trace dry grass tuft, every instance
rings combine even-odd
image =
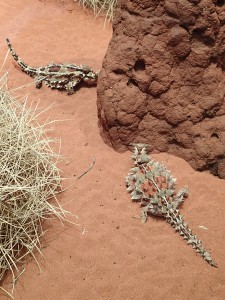
[[[65,212],[57,201],[56,194],[62,191],[60,172],[57,166],[61,156],[52,150],[51,144],[57,141],[46,136],[46,122],[43,126],[38,123],[37,118],[40,114],[37,113],[37,106],[33,108],[32,103],[27,109],[27,102],[25,98],[22,105],[14,98],[6,86],[6,75],[0,79],[0,287],[8,270],[12,273],[12,293],[17,279],[21,274],[21,267],[25,261],[26,257],[31,255],[37,263],[36,254],[41,253],[41,243],[40,239],[44,232],[42,226],[43,220],[55,216],[61,221],[65,220]],[[49,202],[50,199],[54,199],[54,201]],[[2,287],[0,288],[7,293]]]
[[[111,20],[113,19],[114,11],[117,1],[118,0],[79,0],[79,4],[80,2],[83,6],[92,8],[94,12],[95,15],[98,15],[103,12],[105,15],[106,13],[106,19]]]

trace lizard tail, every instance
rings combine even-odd
[[[6,37],[6,41],[11,54],[14,59],[23,71],[29,74],[29,70],[28,72],[29,68],[28,65],[20,59],[20,58],[16,53],[10,42],[11,41],[7,38]]]

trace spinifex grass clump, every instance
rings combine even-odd
[[[116,5],[117,0],[79,0],[79,4],[80,2],[83,6],[92,8],[94,10],[94,14],[97,15],[102,12],[106,14],[106,18],[110,20],[113,19],[114,10]]]
[[[188,191],[186,187],[177,192],[175,190],[175,180],[170,173],[162,163],[156,162],[147,155],[146,150],[147,145],[141,144],[134,144],[134,153],[132,157],[135,167],[131,169],[126,178],[127,189],[131,194],[131,199],[134,201],[139,201],[143,207],[142,216],[142,221],[146,222],[148,213],[157,216],[164,217],[187,242],[187,244],[191,244],[194,249],[212,266],[217,267],[216,263],[212,258],[209,252],[202,246],[202,242],[196,237],[188,227],[187,223],[184,222],[183,217],[180,213],[179,206],[188,195]]]
[[[37,112],[32,107],[26,108],[26,99],[22,105],[12,96],[3,83],[0,87],[0,287],[8,270],[12,272],[12,283],[13,287],[17,278],[21,273],[21,264],[23,264],[27,255],[33,256],[36,262],[35,254],[41,253],[41,245],[40,238],[44,233],[42,226],[42,220],[55,216],[60,220],[64,220],[65,216],[65,212],[60,206],[56,198],[56,194],[62,191],[61,184],[60,171],[57,166],[59,158],[59,154],[54,153],[50,145],[56,141],[46,137],[46,132],[45,125],[40,125],[37,121]],[[1,78],[0,84],[5,79]],[[49,202],[50,199],[54,199],[54,201]]]

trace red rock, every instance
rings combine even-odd
[[[167,152],[183,158],[189,162],[195,170],[209,170],[220,177],[225,179],[225,32],[225,1],[173,0],[148,0],[144,1],[134,0],[119,0],[113,25],[113,35],[103,62],[98,85],[98,99],[97,103],[99,119],[102,135],[107,143],[111,145],[118,151],[124,151],[130,147],[129,143],[149,143],[151,152]]]

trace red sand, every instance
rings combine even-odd
[[[62,92],[54,91],[44,86],[39,90],[32,86],[17,92],[21,95],[29,93],[32,100],[36,101],[40,98],[40,108],[44,108],[54,103],[48,114],[51,119],[68,120],[53,124],[53,135],[62,138],[62,154],[68,158],[68,163],[62,164],[63,176],[70,177],[81,174],[92,162],[96,157],[96,165],[89,173],[81,178],[75,185],[59,197],[63,207],[79,216],[79,223],[85,230],[77,226],[62,227],[59,222],[54,222],[47,235],[48,245],[43,251],[46,261],[41,261],[42,271],[41,275],[33,261],[27,264],[26,270],[16,285],[14,295],[16,300],[44,299],[49,300],[123,300],[128,299],[141,300],[168,299],[173,300],[200,299],[225,299],[225,261],[224,257],[225,241],[225,188],[224,181],[205,173],[195,172],[184,160],[165,154],[154,155],[155,159],[165,162],[177,179],[179,187],[188,184],[190,191],[190,196],[185,202],[181,210],[186,220],[218,263],[219,269],[211,267],[185,243],[179,235],[163,220],[150,217],[145,225],[133,216],[139,216],[141,211],[139,205],[131,202],[130,197],[125,188],[124,179],[132,164],[129,152],[119,154],[104,144],[99,134],[96,110],[96,88],[82,88],[76,94],[69,96]],[[73,62],[91,65],[95,69],[99,69],[112,33],[110,28],[103,29],[103,18],[94,19],[92,12],[83,9],[71,0],[52,1],[24,0],[9,0],[1,2],[0,13],[0,53],[2,61],[7,50],[5,40],[8,35],[18,53],[24,61],[33,66],[45,65],[51,62]],[[10,56],[5,67],[9,74],[9,86],[14,88],[33,81],[17,68]],[[205,226],[209,230],[203,230],[198,226]],[[0,295],[0,299],[8,299],[4,296]]]

